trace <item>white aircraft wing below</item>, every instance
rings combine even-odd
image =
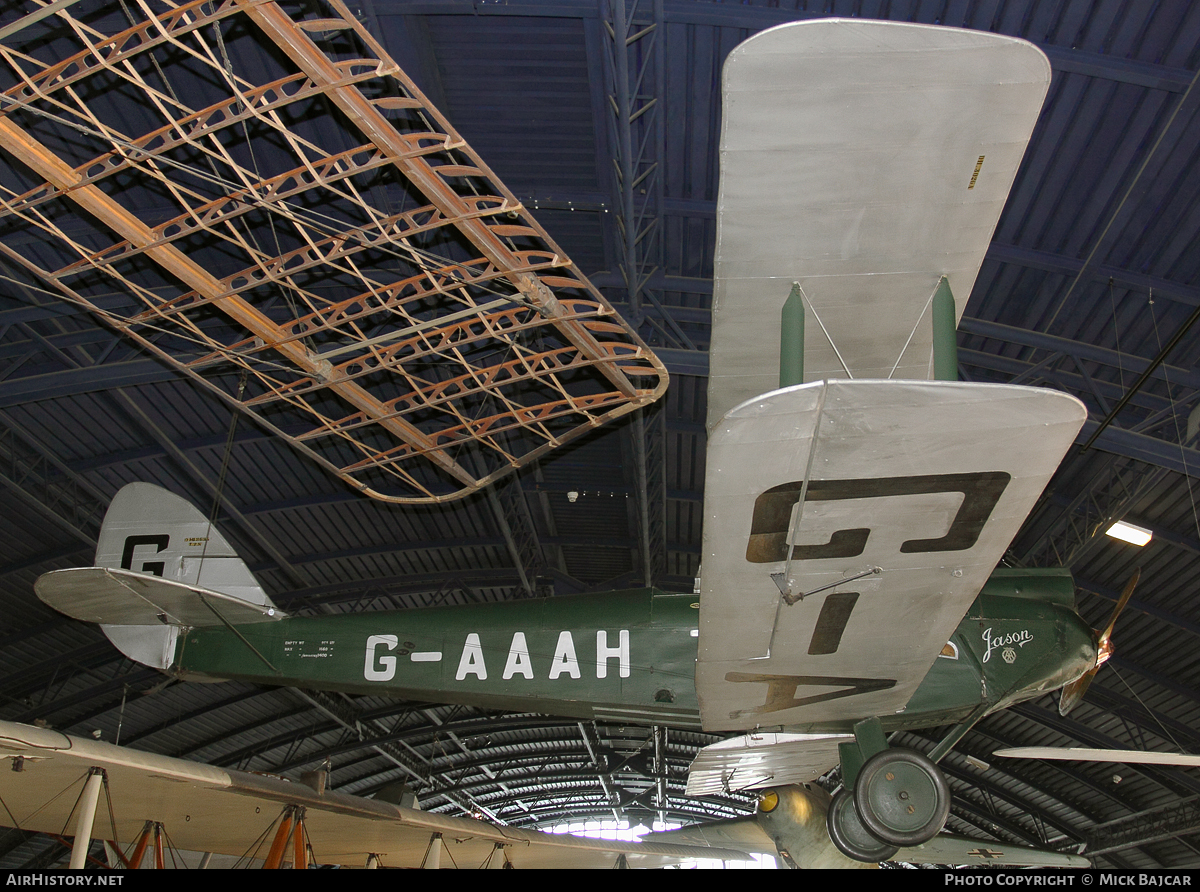
[[[639,844],[543,833],[424,812],[377,800],[315,789],[282,778],[214,767],[14,723],[0,722],[0,758],[9,762],[0,772],[0,797],[7,809],[1,822],[29,831],[72,834],[75,826],[72,814],[90,769],[104,770],[116,827],[103,800],[97,810],[93,839],[116,839],[122,849],[128,848],[148,820],[162,822],[173,845],[182,850],[241,856],[250,851],[261,834],[267,834],[259,859],[270,845],[271,828],[286,805],[304,806],[306,831],[318,863],[362,867],[372,853],[387,867],[420,867],[433,834],[442,834],[442,867],[539,867],[612,867],[621,854],[633,868],[660,866],[691,858],[751,860],[741,851],[659,843]]]
[[[1050,760],[1081,761],[1135,765],[1157,765],[1179,767],[1200,767],[1200,755],[1108,749],[1046,747],[1034,746],[1002,749],[997,750],[992,754],[999,757]]]
[[[1050,63],[1035,46],[1019,39],[972,30],[860,20],[828,19],[782,25],[751,37],[731,52],[724,68],[708,417],[710,428],[735,405],[778,386],[780,311],[795,281],[802,287],[806,305],[804,366],[806,382],[826,378],[931,378],[930,301],[940,279],[947,276],[960,317],[1000,216],[1050,82]]]
[[[734,847],[750,852],[776,857],[778,853],[776,844],[762,828],[755,816],[692,825],[666,831],[658,831],[648,835],[651,839],[715,847]]]
[[[920,846],[900,849],[890,861],[902,863],[989,866],[1011,866],[1087,868],[1092,865],[1084,856],[943,834]],[[733,847],[756,853],[777,856],[778,852],[774,842],[758,823],[757,816],[695,825],[649,835],[651,840],[718,847]],[[796,853],[802,860],[813,857],[814,853]]]
[[[846,731],[863,716],[884,716],[903,709],[1041,494],[1087,416],[1084,406],[1073,397],[1046,389],[944,382],[839,380],[789,387],[746,402],[729,412],[709,434],[702,560],[697,688],[705,728],[720,731],[784,728],[794,731]],[[773,574],[801,599],[789,607]]]
[[[696,797],[778,785],[810,782],[823,775],[839,762],[838,743],[853,741],[853,734],[811,734],[776,732],[752,732],[706,746],[700,750],[689,769],[686,795]]]

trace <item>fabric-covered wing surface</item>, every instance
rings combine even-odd
[[[0,257],[33,301],[44,292],[87,308],[368,495],[390,501],[429,502],[462,496],[600,424],[658,398],[668,382],[665,368],[339,0],[293,5],[240,0],[119,4],[82,0],[66,10],[25,25],[0,43]]]
[[[273,825],[286,805],[302,806],[313,853],[319,863],[364,867],[368,852],[380,856],[384,867],[420,867],[433,833],[441,833],[445,850],[442,867],[503,867],[507,861],[518,867],[611,867],[622,853],[633,867],[661,866],[688,858],[746,859],[740,851],[701,849],[682,845],[625,843],[535,832],[431,814],[385,802],[312,789],[280,778],[231,770],[140,752],[24,725],[0,722],[0,760],[22,760],[17,771],[5,765],[0,777],[0,794],[8,810],[3,823],[17,822],[22,829],[53,833],[75,831],[71,813],[90,768],[103,768],[116,822],[115,832],[102,800],[92,838],[116,839],[124,850],[149,820],[162,822],[173,845],[183,850],[242,856],[253,849],[260,834],[267,836],[256,858],[265,858]]]
[[[769,728],[845,731],[853,720],[902,710],[1040,495],[1087,416],[1083,405],[1068,395],[1034,388],[938,382],[830,381],[780,390],[747,402],[731,411],[710,434],[707,463],[697,687],[705,727],[714,730]],[[786,574],[790,591],[808,596],[786,606],[772,574]]]
[[[804,380],[828,378],[932,378],[930,300],[941,277],[946,276],[961,315],[1041,108],[1050,78],[1049,62],[1036,47],[1019,39],[975,31],[888,22],[830,19],[792,24],[764,31],[736,47],[725,63],[708,418],[710,428],[735,405],[778,386],[780,312],[794,281],[803,288],[805,303]]]

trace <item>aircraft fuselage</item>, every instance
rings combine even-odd
[[[667,594],[646,589],[596,595],[415,610],[306,617],[227,628],[192,629],[178,638],[173,670],[182,676],[234,679],[577,717],[697,727],[702,723],[694,683],[699,607],[694,595]],[[903,712],[881,717],[885,730],[936,725],[963,719],[984,703],[997,709],[1057,687],[1081,674],[1096,661],[1094,635],[1074,610],[1071,578],[1063,571],[998,571],[980,594]],[[840,723],[789,730],[850,731]]]
[[[787,866],[808,869],[876,869],[878,864],[852,860],[840,852],[831,841],[826,826],[826,817],[830,803],[830,795],[819,786],[807,784],[796,784],[773,788],[760,800],[756,814],[758,824],[774,843],[779,856]]]

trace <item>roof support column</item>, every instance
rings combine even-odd
[[[592,722],[592,729],[597,738],[594,744],[584,723],[580,721],[577,725],[589,756],[596,770],[598,780],[605,798],[615,821],[619,824],[623,819],[620,796],[615,787],[606,757],[597,751],[600,741],[598,731]]]
[[[508,481],[492,485],[486,490],[489,503],[521,582],[521,586],[526,597],[537,597],[538,574],[546,565],[542,548],[531,516],[526,498],[518,479],[515,475],[509,477]]]
[[[664,201],[663,159],[665,154],[665,135],[660,96],[665,84],[665,55],[659,46],[665,39],[663,0],[601,0],[603,43],[602,57],[605,81],[605,113],[613,172],[612,182],[618,234],[616,263],[623,281],[623,299],[629,301],[626,316],[649,343],[697,349],[649,286],[651,278],[663,276],[662,214]]]
[[[656,788],[655,795],[655,806],[658,816],[658,821],[665,825],[669,811],[669,792],[667,786],[667,728],[663,726],[653,726],[654,746],[654,772]]]
[[[662,233],[664,129],[659,95],[665,80],[663,43],[665,30],[662,0],[600,0],[605,87],[605,114],[611,154],[613,191],[618,237],[616,265],[623,281],[622,296],[613,298],[628,302],[627,318],[649,342],[696,349],[648,285],[653,277],[661,278],[663,265]],[[665,569],[665,525],[664,434],[661,409],[653,408],[648,415],[639,410],[630,429],[635,461],[639,563],[635,569],[648,587]]]
[[[664,411],[660,403],[636,411],[630,433],[634,445],[639,538],[640,568],[644,586],[649,587],[667,571],[666,543],[665,430]]]

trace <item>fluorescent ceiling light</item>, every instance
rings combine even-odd
[[[1125,541],[1140,547],[1146,545],[1152,538],[1152,531],[1119,520],[1107,529],[1106,534],[1111,537]]]

